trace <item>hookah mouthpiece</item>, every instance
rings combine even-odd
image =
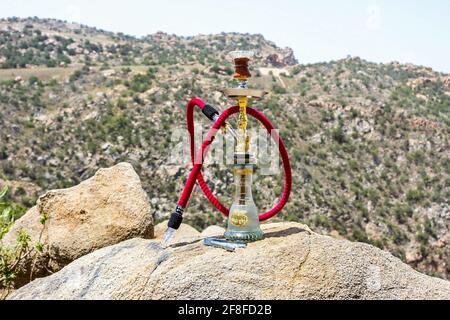
[[[166,248],[173,238],[175,234],[176,231],[177,230],[169,227],[166,231],[161,242],[161,246],[164,248]]]
[[[171,215],[168,224],[168,228],[165,233],[163,237],[163,239],[161,243],[161,246],[166,247],[170,242],[173,238],[175,233],[179,228],[183,220],[183,218],[184,208],[178,205],[175,210]]]

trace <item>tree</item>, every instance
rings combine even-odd
[[[332,136],[333,140],[334,140],[340,144],[342,144],[346,142],[346,136],[343,129],[342,125],[339,125],[338,127],[332,130]]]

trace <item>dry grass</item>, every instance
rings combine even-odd
[[[80,66],[74,66],[70,67],[60,67],[56,68],[38,67],[34,68],[14,69],[0,69],[0,81],[10,80],[14,80],[15,78],[20,77],[25,80],[27,80],[33,76],[45,81],[46,80],[56,79],[57,80],[64,79],[71,75],[75,70],[80,69]]]

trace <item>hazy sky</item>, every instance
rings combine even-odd
[[[296,0],[249,0],[245,1],[231,0],[224,1],[200,0],[146,0],[41,0],[37,1],[25,0],[0,0],[0,17],[17,16],[21,17],[32,16],[54,18],[79,22],[111,31],[121,32],[138,36],[161,31],[183,35],[190,35],[229,32],[260,33],[280,46],[288,46],[293,48],[298,59],[302,63],[325,61],[343,58],[349,54],[377,62],[401,61],[430,66],[439,71],[450,72],[450,0],[323,0],[308,1]]]

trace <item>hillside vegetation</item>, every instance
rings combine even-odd
[[[269,90],[271,94],[254,105],[277,125],[289,151],[294,173],[294,191],[291,201],[277,219],[306,223],[316,232],[373,244],[392,253],[421,271],[444,278],[450,278],[450,76],[430,69],[409,64],[375,64],[356,57],[331,62],[306,65],[298,64],[290,48],[281,49],[260,35],[228,34],[180,37],[159,32],[140,39],[56,20],[8,19],[0,22],[0,185],[8,185],[11,191],[5,196],[9,203],[17,203],[26,208],[31,207],[39,194],[46,190],[72,186],[91,176],[101,167],[108,167],[121,161],[131,162],[137,171],[150,198],[155,219],[162,220],[173,210],[190,168],[171,161],[172,150],[180,145],[171,141],[172,129],[184,127],[184,104],[196,95],[223,110],[232,103],[219,93],[219,89],[231,85],[232,67],[225,53],[235,49],[252,49],[258,53],[252,65],[252,86]],[[200,230],[210,224],[223,224],[224,220],[203,197],[200,191],[196,191],[187,210],[186,221]],[[233,193],[232,176],[226,166],[211,164],[204,170],[210,185],[224,203],[229,204]],[[255,199],[260,210],[270,207],[282,189],[282,177],[258,175],[255,184]],[[197,119],[207,128],[210,124],[199,115]]]

